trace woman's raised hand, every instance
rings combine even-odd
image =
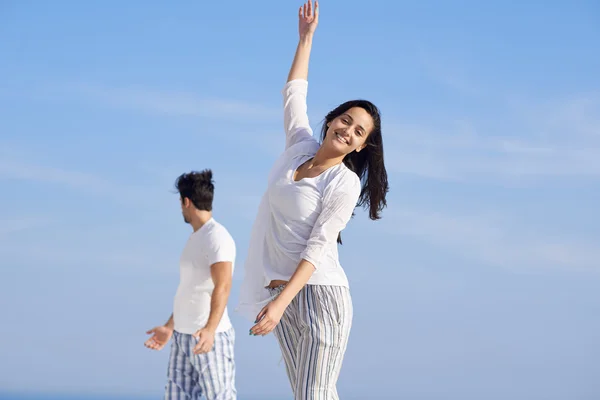
[[[308,0],[299,10],[299,32],[300,38],[304,38],[308,36],[313,35],[315,31],[318,24],[319,10],[319,4],[316,0],[313,8],[313,0]]]

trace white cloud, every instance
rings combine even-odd
[[[533,95],[521,95],[518,90],[509,88],[510,81],[486,82],[473,78],[480,66],[466,62],[469,58],[442,50],[434,53],[420,48],[416,56],[431,81],[450,89],[465,108],[460,113],[467,113],[468,118],[456,121],[437,117],[436,109],[432,109],[429,120],[412,120],[408,116],[401,123],[386,130],[386,148],[391,167],[397,172],[432,179],[447,180],[492,181],[513,182],[517,180],[537,180],[549,178],[600,178],[600,93],[586,92],[587,88],[569,95],[560,95],[553,98],[537,98]],[[471,104],[474,111],[469,115]]]
[[[560,177],[596,177],[600,175],[600,122],[595,116],[600,109],[598,98],[589,95],[543,105],[516,99],[505,102],[505,109],[498,109],[499,119],[481,121],[464,119],[452,121],[440,121],[436,124],[423,121],[404,122],[400,124],[386,123],[385,128],[386,159],[391,172],[437,180],[464,181],[471,180],[488,182],[495,180],[505,181],[526,180]],[[95,85],[74,85],[69,90],[115,107],[132,109],[175,116],[198,116],[269,121],[278,121],[281,110],[259,105],[233,101],[203,98],[192,93],[152,90],[128,87],[120,88]],[[277,139],[279,133],[267,131],[253,134],[250,127],[241,140],[274,156],[280,153],[284,141]],[[509,134],[493,135],[500,130]]]
[[[184,116],[217,118],[237,118],[245,120],[272,120],[279,117],[279,110],[248,102],[221,99],[208,97],[189,92],[150,89],[138,87],[113,87],[94,84],[76,84],[64,86],[61,90],[78,94],[114,107],[173,116]]]
[[[33,229],[41,227],[46,225],[52,222],[52,219],[47,217],[42,216],[38,217],[30,216],[25,216],[21,217],[16,217],[6,218],[0,219],[0,238],[4,239],[16,233]]]
[[[527,107],[522,104],[520,106],[529,112],[536,123],[543,123],[544,128],[548,130],[551,135],[560,135],[567,144],[574,136],[596,141],[600,139],[600,93],[589,93],[570,97],[560,101],[551,101],[540,104]]]
[[[121,233],[127,230],[128,225],[105,225],[98,223],[93,228],[70,225],[56,218],[56,224],[51,229],[33,224],[25,234],[19,237],[3,237],[0,231],[0,236],[3,240],[0,244],[0,257],[4,263],[25,263],[32,266],[41,265],[56,265],[66,269],[83,265],[97,267],[102,267],[105,274],[111,271],[124,270],[131,271],[137,269],[161,273],[170,271],[177,258],[176,251],[164,251],[165,244],[158,241],[148,242],[139,239],[139,233],[134,232],[128,237]],[[30,231],[34,227],[40,231]]]
[[[109,198],[119,203],[129,204],[134,203],[142,196],[148,194],[149,187],[140,187],[121,185],[99,176],[84,172],[55,167],[47,165],[40,165],[8,158],[0,160],[0,180],[17,180],[59,185],[69,187],[88,194]]]
[[[439,49],[434,55],[421,49],[417,54],[417,58],[426,73],[436,82],[451,89],[460,94],[470,96],[478,96],[483,93],[483,89],[480,84],[476,84],[472,80],[468,78],[470,73],[468,65],[457,63],[458,57],[455,55],[445,58],[439,54]],[[440,59],[444,58],[443,63]],[[452,58],[452,62],[448,61]]]
[[[388,228],[393,234],[410,236],[470,259],[476,260],[485,264],[518,270],[523,270],[548,267],[600,271],[600,248],[590,243],[589,239],[557,238],[544,233],[541,229],[537,230],[503,216],[493,215],[455,215],[419,210],[405,210],[398,212],[391,212],[389,216],[393,222]]]
[[[600,175],[600,120],[595,116],[600,115],[600,96],[593,101],[590,96],[582,96],[578,99],[544,105],[519,102],[498,111],[502,118],[469,122],[463,120],[439,122],[435,125],[425,122],[387,125],[385,135],[386,158],[391,170],[398,173],[442,180],[508,181],[550,178],[584,177],[597,179]]]
[[[109,182],[103,179],[90,174],[46,166],[41,166],[29,163],[20,162],[15,160],[0,160],[0,178],[9,179],[26,180],[50,183],[55,183],[78,188],[93,192],[106,192],[114,189],[114,186]]]

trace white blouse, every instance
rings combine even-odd
[[[350,219],[358,201],[361,189],[360,178],[342,163],[328,169],[316,177],[294,181],[293,177],[297,168],[315,155],[320,146],[313,137],[308,118],[306,101],[308,84],[307,80],[297,79],[287,83],[283,89],[286,144],[285,151],[276,161],[269,174],[267,190],[260,203],[258,214],[252,229],[248,253],[244,267],[244,276],[237,311],[252,321],[267,302],[271,300],[270,293],[264,288],[273,280],[289,280],[303,258],[316,268],[307,284],[348,286],[348,280],[339,262],[337,246],[337,238]]]

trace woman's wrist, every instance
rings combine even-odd
[[[304,33],[306,34],[302,34],[299,39],[299,44],[304,45],[308,45],[312,44],[314,33]]]
[[[292,299],[288,299],[287,293],[285,293],[285,289],[272,301],[275,303],[279,306],[285,309],[290,304]]]

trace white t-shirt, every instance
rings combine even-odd
[[[211,218],[199,229],[191,234],[183,250],[180,260],[180,281],[175,298],[173,315],[174,321],[174,329],[178,332],[186,334],[192,334],[206,325],[210,314],[211,300],[214,284],[211,274],[211,266],[218,262],[231,262],[233,271],[236,254],[235,242],[225,227]],[[221,332],[227,330],[232,327],[226,307],[216,331]]]
[[[360,178],[342,163],[328,169],[315,178],[304,178],[297,182],[293,178],[296,169],[315,155],[321,145],[313,138],[307,114],[306,98],[308,82],[300,79],[288,82],[283,89],[286,142],[285,151],[276,161],[269,175],[267,191],[264,195],[251,233],[250,246],[245,264],[245,274],[241,289],[238,311],[252,320],[271,297],[265,287],[272,280],[289,280],[301,260],[305,259],[314,265],[316,269],[307,284],[348,286],[348,281],[339,261],[337,246],[337,237],[350,219],[358,201],[361,189]]]

